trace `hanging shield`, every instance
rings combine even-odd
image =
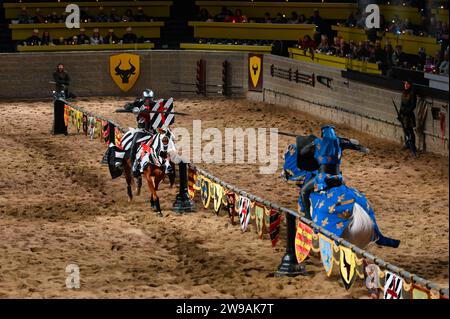
[[[312,247],[312,236],[313,232],[311,228],[303,223],[302,222],[298,222],[295,243],[295,247],[296,255],[298,263],[300,263],[304,261],[309,254],[310,251]]]
[[[239,200],[238,210],[241,226],[242,231],[245,232],[247,229],[250,219],[251,215],[250,211],[251,207],[251,202],[248,198],[241,196]]]
[[[403,279],[395,274],[388,271],[385,271],[385,278],[384,295],[384,299],[402,299]]]
[[[221,185],[219,184],[214,184],[213,187],[214,192],[213,193],[214,205],[213,209],[216,214],[217,215],[218,215],[222,206],[223,189]]]
[[[254,91],[262,91],[262,80],[263,74],[262,70],[263,64],[263,55],[259,54],[255,54],[249,53],[248,59],[249,77],[249,90]]]
[[[234,218],[236,214],[236,194],[230,191],[227,191],[226,194],[227,205],[227,209],[230,220],[233,226],[235,224],[234,219]]]
[[[193,199],[195,195],[195,189],[196,191],[195,185],[197,180],[197,176],[196,171],[189,167],[188,172],[188,194],[191,200],[192,199]]]
[[[330,276],[332,272],[333,266],[333,242],[327,237],[321,234],[319,234],[319,243],[321,258],[324,267],[326,272],[327,276]]]
[[[70,106],[66,105],[64,105],[64,118],[65,126],[67,127],[69,123],[70,117],[70,108],[71,110]]]
[[[412,294],[412,299],[430,299],[430,292],[426,289],[417,285],[413,284],[412,287],[412,291],[411,296]]]
[[[349,290],[356,278],[356,257],[352,250],[346,247],[340,246],[340,256],[339,258],[340,272],[343,283],[346,290]]]
[[[258,205],[260,204],[255,204],[254,211],[256,227],[257,235],[258,233],[258,238],[261,239],[263,238],[263,232],[265,225],[265,215],[264,206]]]
[[[140,55],[125,53],[115,55],[110,56],[110,74],[114,82],[123,92],[127,92],[133,87],[137,80],[139,76],[140,72]]]
[[[204,208],[208,208],[209,206],[211,196],[210,195],[210,181],[203,177],[201,180],[201,197]]]

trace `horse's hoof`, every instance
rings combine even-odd
[[[136,196],[140,196],[140,189],[137,189],[136,192]]]
[[[163,217],[163,216],[162,212],[158,211],[156,213],[158,217]]]
[[[129,203],[132,202],[132,198],[128,197],[128,201]]]

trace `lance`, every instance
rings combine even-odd
[[[190,116],[190,114],[181,112],[168,112],[150,111],[144,111],[147,113],[158,113],[171,114],[185,116]],[[132,113],[132,110],[129,110],[121,108],[114,111],[117,113]]]

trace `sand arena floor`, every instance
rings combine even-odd
[[[169,211],[178,189],[170,189],[167,180],[160,190],[164,218],[159,218],[151,211],[147,189],[129,205],[127,201],[124,178],[111,180],[107,167],[99,163],[106,145],[76,134],[72,127],[70,136],[51,136],[53,113],[51,101],[31,102],[2,101],[0,105],[0,137],[3,153],[0,159],[0,298],[7,298],[217,298],[365,298],[367,294],[360,279],[349,292],[345,291],[338,277],[327,278],[318,257],[314,256],[306,262],[309,275],[305,277],[277,278],[272,275],[280,261],[285,247],[284,230],[280,243],[273,249],[269,240],[259,241],[253,227],[245,233],[229,223],[226,212],[217,217],[211,210],[202,209],[197,195],[198,213],[180,216]],[[449,255],[448,158],[427,154],[412,159],[400,146],[337,125],[337,131],[342,136],[357,138],[372,151],[367,155],[345,150],[342,168],[347,183],[363,192],[372,204],[382,231],[387,235],[402,240],[399,249],[371,247],[369,251],[386,260],[448,288],[448,263]],[[202,127],[277,127],[281,130],[318,134],[319,128],[324,122],[305,114],[276,110],[272,106],[243,100],[203,100],[181,99],[175,101],[176,111],[191,113],[192,117],[177,117],[176,126],[192,129],[192,119],[202,119]],[[280,169],[272,176],[258,174],[258,165],[201,164],[201,166],[227,181],[264,198],[295,209],[297,190],[279,178]],[[112,112],[131,98],[79,98],[78,105],[112,118],[124,126],[134,126],[134,116]],[[65,287],[65,268],[70,262],[80,266],[81,288],[73,291]],[[279,169],[282,164],[282,155],[292,138],[279,136]]]

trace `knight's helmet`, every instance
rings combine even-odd
[[[152,101],[154,97],[154,93],[153,91],[149,89],[145,89],[143,92],[143,96],[142,96],[144,100],[145,100],[149,99],[148,100]]]
[[[321,127],[321,137],[332,138],[336,138],[336,136],[335,127],[331,125],[326,125]]]

